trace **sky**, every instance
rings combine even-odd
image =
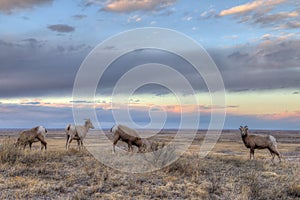
[[[224,83],[226,95],[226,105],[219,109],[226,109],[224,129],[236,129],[241,125],[247,125],[253,129],[268,129],[299,130],[300,126],[300,2],[295,0],[234,0],[218,1],[208,0],[204,1],[188,0],[43,0],[0,0],[0,128],[25,128],[42,125],[48,128],[63,128],[74,121],[72,110],[74,103],[72,92],[77,73],[84,60],[97,45],[114,35],[137,28],[152,27],[171,29],[181,33],[197,42],[207,51],[219,70]],[[115,123],[129,123],[125,120],[116,122],[112,111],[129,109],[131,118],[136,124],[142,127],[150,123],[152,114],[160,115],[163,110],[167,117],[163,128],[178,128],[183,113],[193,118],[200,110],[199,129],[206,129],[210,122],[212,109],[218,113],[218,108],[212,108],[211,95],[201,76],[196,74],[187,62],[169,52],[148,49],[129,53],[117,59],[111,66],[99,83],[93,102],[101,128],[109,128]],[[184,101],[184,105],[180,105],[176,96],[167,88],[153,84],[140,87],[129,97],[124,94],[122,103],[112,102],[111,91],[122,74],[138,65],[145,64],[153,61],[171,66],[189,79],[196,94],[178,93]],[[176,82],[172,76],[164,76],[158,72],[154,72],[157,78]],[[192,103],[195,97],[199,103]],[[188,124],[183,128],[189,128]]]

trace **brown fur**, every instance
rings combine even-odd
[[[80,150],[80,147],[83,147],[83,141],[86,136],[88,131],[90,128],[94,129],[94,127],[90,119],[86,119],[85,122],[86,123],[82,126],[83,125],[76,125],[68,124],[65,130],[66,132],[67,139],[66,144],[66,149],[69,149],[70,145],[70,144],[72,141],[73,140],[77,140],[78,146]]]
[[[39,126],[38,126],[28,130],[22,131],[19,136],[17,140],[16,146],[24,145],[23,146],[24,150],[26,146],[28,143],[30,150],[32,146],[32,143],[40,141],[43,146],[42,145],[41,150],[44,146],[46,151],[47,147],[47,142],[45,140],[44,136],[40,133],[38,133]]]
[[[128,144],[128,151],[133,151],[133,149],[132,145],[138,146],[139,152],[141,152],[141,148],[145,146],[144,142],[142,140],[139,136],[137,132],[133,129],[127,127],[123,125],[115,125],[115,126],[111,128],[111,132],[115,133],[114,134],[113,143],[113,150],[115,153],[115,146],[120,139]]]
[[[272,163],[276,154],[281,162],[281,158],[279,153],[277,147],[276,141],[274,137],[270,135],[266,136],[256,135],[249,135],[248,132],[248,128],[247,126],[243,127],[241,126],[239,129],[241,132],[242,139],[246,147],[250,149],[250,160],[253,155],[253,160],[254,158],[254,153],[255,149],[265,149],[267,148],[270,152],[272,156]]]

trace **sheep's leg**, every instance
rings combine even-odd
[[[274,158],[276,154],[279,160],[280,163],[281,161],[281,157],[280,153],[276,150],[275,152],[274,150]]]
[[[278,152],[278,155],[277,155],[279,159],[279,162],[281,162],[281,156]]]
[[[280,163],[281,161],[281,156],[276,147],[275,147],[274,151],[273,149],[275,155],[273,156],[275,157],[276,154],[279,160]]]
[[[128,152],[133,152],[133,146],[131,141],[128,141]]]
[[[68,146],[68,141],[70,136],[71,135],[67,134],[66,145],[66,149],[68,149],[67,144]]]
[[[119,136],[115,135],[113,141],[113,152],[115,152],[115,146],[117,143],[119,139]]]
[[[252,147],[250,150],[250,161],[251,159],[251,154],[254,160],[255,159],[254,156],[254,149]]]
[[[41,148],[39,149],[43,150],[45,146],[45,151],[46,149],[45,142],[44,144],[41,140]],[[47,144],[47,143],[46,142],[46,144]]]
[[[45,150],[47,150],[47,143],[44,139],[44,136],[40,135],[37,136],[37,137],[40,141],[43,146],[44,144]],[[42,151],[42,148],[41,149]]]
[[[81,139],[79,139],[77,140],[78,148],[79,150],[83,148],[83,143]]]
[[[272,151],[271,156],[272,154],[272,160],[271,160],[273,164],[274,162],[275,155]]]
[[[275,153],[274,150],[272,148],[268,147],[268,150],[270,151],[272,158],[271,160],[273,164],[274,162]]]
[[[133,152],[133,149],[132,144],[129,140],[128,142],[128,152],[131,152],[129,151]]]
[[[281,158],[279,153],[276,147],[270,147],[272,148],[268,148],[271,153],[273,158],[272,157],[272,162],[277,154],[278,159],[279,157],[279,162],[281,162]]]
[[[67,151],[70,147],[70,144],[72,141],[73,140],[72,137],[69,137],[69,139],[67,143]]]
[[[80,140],[81,146],[82,149],[83,147],[83,142],[84,141]]]
[[[78,148],[80,151],[80,140],[77,140]]]
[[[31,151],[32,144],[30,141],[29,146],[29,147]]]

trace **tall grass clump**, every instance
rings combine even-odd
[[[14,142],[11,138],[7,138],[3,140],[2,144],[0,144],[0,161],[2,164],[9,163],[9,164],[13,164],[17,161],[21,154],[20,149],[15,147],[15,143]]]
[[[164,142],[160,143],[162,142],[153,141],[150,147],[150,154],[143,154],[143,159],[145,160],[154,166],[160,168],[170,163],[176,159],[176,155],[175,148],[173,145],[166,145]]]

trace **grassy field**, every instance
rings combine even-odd
[[[72,143],[72,147],[69,151],[65,151],[65,140],[63,131],[50,131],[47,137],[48,147],[47,152],[39,150],[41,144],[35,143],[32,150],[17,150],[13,145],[17,135],[17,131],[2,131],[0,139],[0,199],[300,199],[300,136],[298,132],[288,131],[290,132],[272,131],[272,135],[277,138],[279,150],[284,156],[284,162],[272,164],[270,160],[271,156],[267,150],[256,150],[256,160],[248,160],[249,150],[245,148],[237,131],[224,131],[214,149],[204,158],[200,158],[197,152],[204,136],[204,132],[199,132],[189,150],[174,163],[158,171],[141,174],[136,174],[120,172],[104,165],[99,162],[86,150],[77,151],[76,142]],[[167,141],[174,136],[174,132],[166,131],[156,136],[155,141]],[[258,133],[266,134],[265,130]],[[120,143],[121,148],[125,145]]]

